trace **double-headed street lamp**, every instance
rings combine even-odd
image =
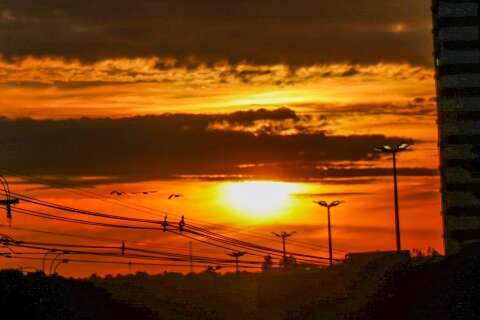
[[[283,260],[284,268],[287,268],[287,264],[286,249],[286,244],[285,246],[286,239],[296,233],[296,231],[290,232],[290,233],[283,231],[279,233],[273,232],[271,233],[278,237],[282,239],[283,249]]]
[[[328,230],[329,250],[329,260],[331,266],[333,263],[332,244],[331,229],[330,212],[330,208],[333,207],[337,206],[344,202],[345,201],[339,201],[337,200],[330,203],[328,203],[325,201],[313,201],[319,205],[327,208],[328,220]]]
[[[400,228],[399,218],[398,195],[397,182],[396,159],[396,154],[407,149],[409,144],[404,143],[396,146],[385,145],[375,148],[376,151],[386,153],[392,154],[393,164],[393,169],[394,191],[395,217],[396,246],[397,252],[401,252]]]
[[[239,274],[239,258],[245,255],[246,253],[247,252],[237,251],[235,252],[230,253],[226,254],[228,255],[235,258],[236,274]]]

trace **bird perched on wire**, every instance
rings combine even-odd
[[[119,196],[124,195],[127,193],[122,191],[112,190],[114,191],[110,192],[110,195],[115,195]]]
[[[182,215],[181,219],[178,225],[179,225],[179,231],[182,232],[184,231],[185,223],[185,219],[183,215]]]
[[[183,196],[180,194],[170,194],[168,198],[170,200],[174,198],[177,198]]]
[[[167,230],[168,224],[169,226],[167,219],[167,215],[165,215],[164,220],[161,224],[163,228],[163,231],[166,232]]]

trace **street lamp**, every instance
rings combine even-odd
[[[385,145],[375,148],[376,151],[386,153],[392,154],[393,164],[393,170],[394,192],[395,216],[395,222],[396,242],[396,246],[397,252],[401,252],[400,229],[399,216],[398,197],[397,182],[396,159],[396,153],[406,150],[409,146],[405,143],[395,146]]]
[[[49,269],[49,273],[52,274],[52,270],[54,269],[55,262],[59,261],[57,259],[61,257],[62,255],[66,255],[72,253],[68,251],[60,251],[62,252],[58,252],[56,256],[52,259],[51,260],[50,268]]]
[[[333,207],[337,206],[344,202],[345,201],[340,201],[336,200],[328,204],[326,201],[313,201],[319,205],[327,208],[328,220],[328,230],[329,250],[329,259],[330,265],[333,265],[332,244],[331,229],[330,212],[330,208]]]
[[[64,252],[58,252],[53,259],[51,259],[50,267],[49,270],[49,274],[52,274],[52,271],[57,260],[60,256],[64,254]]]
[[[57,270],[60,265],[62,264],[69,263],[69,260],[68,259],[64,259],[60,261],[58,261],[53,270],[53,274],[55,275],[57,274]]]
[[[284,268],[287,268],[287,264],[286,249],[286,244],[285,246],[286,239],[296,233],[296,231],[290,232],[290,233],[283,231],[279,233],[273,232],[271,233],[278,237],[282,239],[283,249],[283,260]]]
[[[211,265],[207,267],[207,272],[211,272],[213,274],[214,280],[215,295],[218,295],[217,282],[217,271],[223,268],[219,265],[215,266],[211,266]]]
[[[45,265],[47,257],[50,253],[54,253],[58,251],[54,249],[49,249],[51,250],[47,250],[44,254],[42,260],[42,270],[45,275]]]
[[[235,258],[236,274],[239,274],[239,258],[245,255],[246,253],[247,252],[238,251],[236,252],[228,253],[227,255]]]

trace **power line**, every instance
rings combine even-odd
[[[78,259],[69,259],[70,262],[86,263],[105,264],[131,265],[152,266],[176,267],[188,267],[188,263],[182,264],[172,264],[156,263],[134,262],[113,261],[103,260],[98,260]],[[17,256],[13,256],[10,258],[16,259],[35,260],[39,261],[43,258]],[[259,266],[242,266],[242,268],[248,268],[255,269],[262,268]],[[48,258],[47,261],[52,261],[54,258]],[[229,267],[231,266],[226,266]]]
[[[96,249],[118,249],[114,247],[77,245],[52,243],[42,243],[21,241],[7,242],[2,243],[14,247],[41,250],[45,251],[46,253],[53,252],[71,255],[85,255],[104,256],[122,258],[130,258],[145,260],[164,260],[182,262],[189,262],[189,258],[181,255],[166,254],[165,256],[155,256],[129,253],[124,255],[118,252],[105,251],[101,252],[80,250],[76,248],[85,249],[85,248]],[[196,262],[202,264],[217,263],[222,264],[225,266],[234,266],[235,260],[222,259],[210,257],[203,257],[193,256],[192,259]],[[257,265],[261,264],[261,261],[243,261],[242,264],[247,265]],[[128,248],[128,250],[135,251],[148,251],[146,250],[140,250],[132,248]],[[12,252],[13,255],[22,253]],[[147,252],[157,253],[153,251],[149,251]]]
[[[125,203],[118,199],[112,199],[105,196],[105,195],[85,190],[72,187],[67,184],[44,179],[9,169],[3,168],[2,170],[16,176],[49,185],[56,185],[62,188],[67,188],[71,192],[75,194],[91,196],[97,199],[111,203],[112,200],[116,202],[113,203],[127,208],[133,209],[132,208],[143,212],[157,216],[161,216],[157,212],[157,210],[144,206],[137,204]],[[242,232],[251,234],[253,237],[265,239],[272,240],[263,236],[257,232],[247,231],[243,231],[239,228],[234,228],[230,226],[226,226],[218,223],[213,224],[209,224],[205,225],[201,225],[201,227],[213,228],[220,227],[224,229],[233,229],[233,232]],[[188,219],[194,222],[196,221],[202,224],[206,222],[196,219]],[[166,214],[174,216],[180,216],[175,214],[161,210]],[[300,242],[296,240],[289,241],[294,244],[298,242],[301,248]],[[347,251],[338,250],[334,250],[344,253]],[[316,245],[312,244],[310,245],[314,246],[323,247]]]
[[[121,216],[74,208],[50,202],[19,194],[15,194],[24,201],[49,208],[72,213],[117,220],[133,222],[138,222],[159,225],[163,225],[164,221],[127,217]],[[190,229],[185,231],[212,241],[228,244],[243,248],[247,248],[264,254],[266,253],[279,252],[278,250],[263,246],[257,245],[236,239],[227,237],[193,225],[187,225]],[[152,230],[158,230],[161,228],[156,228],[140,226],[122,225],[99,222],[89,221],[66,217],[56,216],[49,214],[36,212],[32,210],[23,209],[19,210],[23,213],[49,219],[100,226],[137,229]],[[307,255],[292,252],[291,254],[316,259],[325,259],[327,258],[317,256]],[[182,229],[185,225],[184,218],[177,224]],[[185,236],[184,232],[179,232],[180,235]],[[200,241],[200,239],[193,237],[196,241]],[[233,248],[227,248],[231,250]]]
[[[21,194],[16,194],[24,200],[24,201],[39,205],[72,213],[118,220],[139,222],[153,224],[157,225],[162,224],[162,221],[156,220],[125,217],[109,214],[73,208],[29,197],[25,198]],[[248,247],[252,250],[260,251],[279,252],[278,250],[270,248],[264,246],[260,246],[236,239],[227,237],[193,225],[187,225],[187,226],[198,231],[188,230],[189,232],[197,235],[224,243],[228,243],[243,247]],[[64,221],[103,226],[112,227],[154,230],[158,230],[159,228],[146,227],[140,226],[117,225],[88,221],[83,221],[76,219],[56,216],[58,217],[55,217]],[[291,252],[291,254],[303,256],[316,259],[325,259],[327,258],[317,256],[300,254]],[[52,215],[29,212],[29,214],[51,218],[53,218]],[[183,220],[176,225],[181,225]]]

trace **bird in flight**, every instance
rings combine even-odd
[[[156,190],[152,190],[150,191],[144,191],[136,192],[132,192],[132,194],[142,194],[146,195],[148,194],[155,193],[158,191]]]
[[[145,195],[149,194],[158,192],[155,190],[146,191],[134,192],[126,192],[114,190],[111,193],[110,191],[110,195],[116,195],[118,196],[130,194],[134,195],[139,194],[143,194]]]
[[[110,191],[110,195],[115,195],[120,196],[126,194],[126,192],[114,190],[111,192]]]
[[[183,196],[180,194],[170,194],[168,198],[170,200],[174,198],[177,198]]]

